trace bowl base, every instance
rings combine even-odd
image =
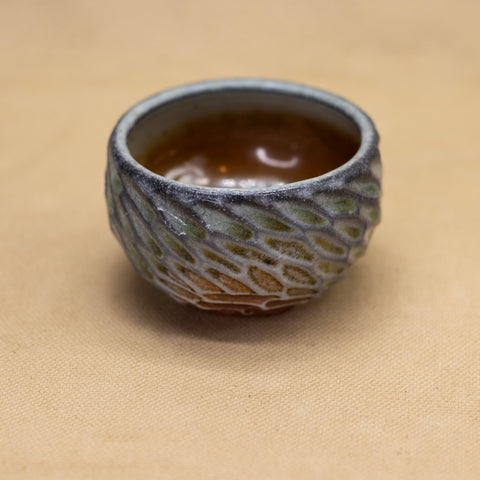
[[[285,306],[280,307],[267,310],[262,309],[258,307],[249,305],[221,304],[211,304],[207,306],[203,304],[200,308],[203,310],[214,314],[229,315],[256,316],[265,316],[282,313],[292,308],[293,305]]]

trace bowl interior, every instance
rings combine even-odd
[[[224,112],[238,112],[256,110],[275,111],[298,114],[308,118],[317,119],[332,125],[338,129],[344,131],[356,140],[360,146],[361,136],[360,131],[354,121],[333,107],[320,101],[289,94],[267,91],[219,90],[221,91],[210,91],[189,95],[161,103],[138,119],[129,130],[127,137],[127,147],[133,158],[141,158],[170,131],[186,122],[190,122],[203,117]]]

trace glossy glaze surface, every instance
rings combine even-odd
[[[358,140],[352,135],[326,122],[289,112],[256,110],[241,112],[230,112],[208,116],[188,122],[162,136],[148,153],[136,159],[150,170],[172,180],[193,185],[232,188],[260,188],[280,185],[319,176],[340,166],[352,158],[359,146]]]

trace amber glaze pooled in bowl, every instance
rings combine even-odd
[[[337,168],[353,157],[359,146],[358,138],[342,129],[313,117],[307,117],[292,112],[252,110],[243,112],[228,112],[199,118],[181,125],[163,135],[149,151],[135,159],[153,172],[170,179],[185,183],[208,187],[239,188],[253,188],[277,186],[319,176]]]

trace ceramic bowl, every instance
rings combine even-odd
[[[378,134],[370,118],[359,108],[345,99],[318,89],[290,83],[264,80],[242,79],[201,82],[161,92],[133,106],[117,123],[109,139],[106,178],[106,195],[111,229],[137,272],[179,302],[191,304],[201,309],[248,315],[273,313],[318,296],[328,287],[343,277],[352,263],[364,253],[380,215],[381,162],[378,147]],[[147,147],[155,137],[181,123],[209,113],[245,109],[278,108],[317,117],[351,132],[359,141],[358,151],[347,163],[321,176],[276,187],[252,190],[202,187],[176,182],[153,173],[135,161],[135,153]]]

